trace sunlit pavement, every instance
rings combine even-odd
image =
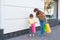
[[[60,40],[60,26],[54,26],[56,27],[52,27],[52,33],[49,35],[44,34],[46,35],[42,37],[40,37],[38,33],[39,33],[38,31],[34,37],[27,36],[30,34],[28,34],[21,36],[16,37],[8,39],[6,40]]]

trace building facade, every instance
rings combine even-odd
[[[0,12],[1,16],[0,14],[0,20],[1,28],[5,29],[4,30],[4,34],[5,34],[17,31],[27,29],[29,28],[28,23],[29,14],[32,13],[34,13],[33,10],[34,8],[38,8],[43,11],[44,11],[44,0],[1,0],[1,12],[0,10],[1,14]],[[58,14],[58,19],[60,19],[60,10],[59,12],[60,8],[60,0],[58,0],[58,10],[57,14]],[[39,23],[36,25],[39,26]],[[56,17],[57,15],[53,16]],[[38,21],[37,18],[36,21]],[[34,14],[34,15],[35,15],[36,14]],[[35,16],[35,18],[36,18],[36,17]]]

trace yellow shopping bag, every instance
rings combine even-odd
[[[51,33],[51,29],[49,23],[46,23],[46,31],[47,33]]]

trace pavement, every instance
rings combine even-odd
[[[46,33],[45,36],[40,37],[39,35],[39,31],[36,33],[34,37],[32,35],[30,38],[29,34],[27,34],[20,36],[15,37],[8,39],[5,40],[60,40],[60,25],[54,27],[52,27],[52,31],[51,34],[47,35]]]

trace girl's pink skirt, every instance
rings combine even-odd
[[[36,27],[35,23],[31,25],[32,33],[36,33]]]

